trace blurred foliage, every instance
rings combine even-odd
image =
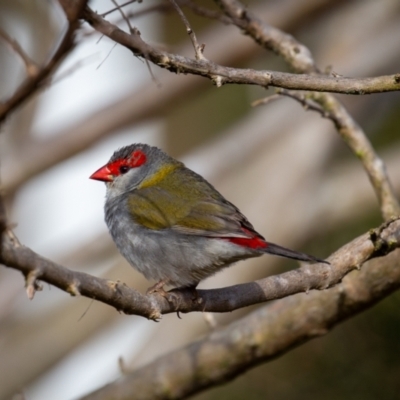
[[[203,144],[219,134],[222,134],[227,127],[236,122],[247,113],[250,107],[245,86],[225,86],[216,90],[213,88],[196,95],[190,102],[186,102],[169,114],[166,120],[166,132],[171,149],[167,149],[173,154],[178,157],[188,151],[195,147]]]

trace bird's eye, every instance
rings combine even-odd
[[[123,165],[119,167],[119,172],[122,174],[124,174],[128,172],[129,171],[129,167],[125,165]]]

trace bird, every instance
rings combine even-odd
[[[154,285],[148,289],[146,293],[164,292],[165,285],[177,288],[190,288],[195,290],[199,282],[238,261],[260,256],[266,253],[312,263],[329,263],[313,256],[288,249],[267,241],[253,226],[237,207],[226,199],[204,178],[158,148],[146,144],[136,143],[121,148],[114,152],[109,161],[91,175],[90,179],[101,181],[106,183],[105,218],[110,234],[118,249],[131,266],[144,275],[146,279],[156,281]]]

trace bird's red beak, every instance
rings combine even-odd
[[[90,179],[97,180],[105,182],[109,182],[113,181],[114,178],[109,169],[107,165],[105,165],[93,173],[89,178]]]

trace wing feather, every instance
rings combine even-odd
[[[128,205],[130,212],[135,221],[148,228],[156,230],[169,229],[176,232],[192,235],[212,237],[241,238],[251,238],[255,236],[262,238],[254,229],[252,225],[234,205],[228,201],[205,180],[192,171],[183,167],[174,170],[156,185],[148,187],[136,189],[129,194]]]

